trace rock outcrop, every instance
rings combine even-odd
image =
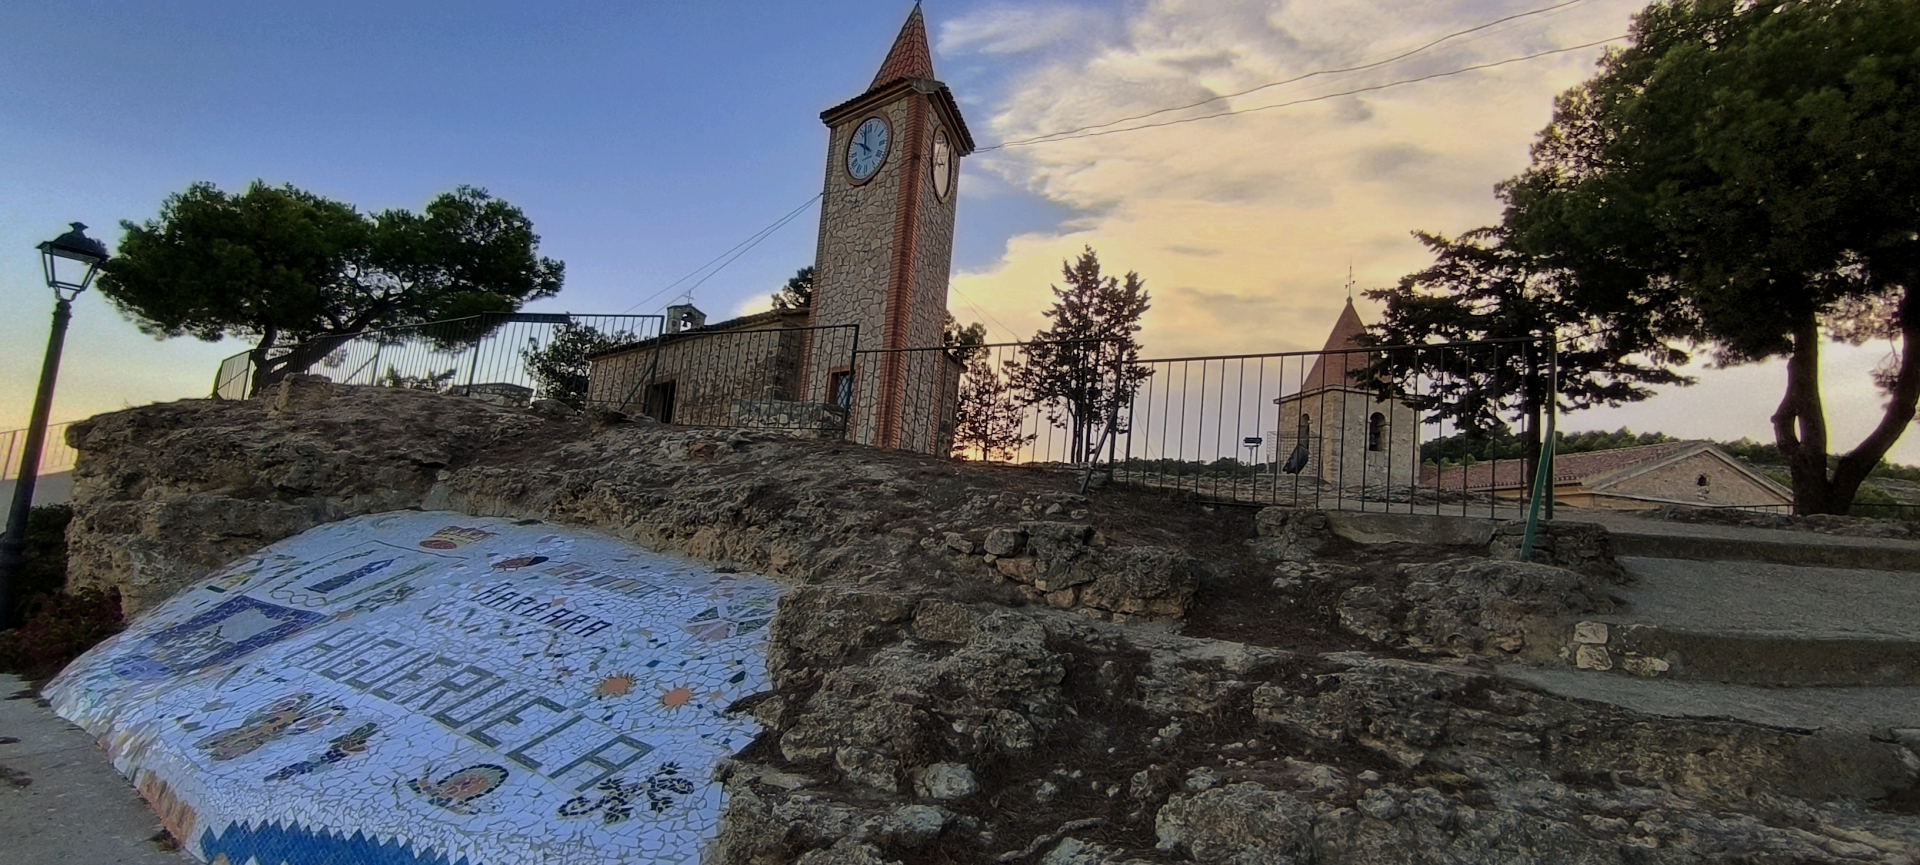
[[[1109,540],[1095,530],[1086,497],[1073,494],[1063,473],[1002,471],[990,478],[963,475],[948,461],[867,451],[847,445],[736,431],[675,428],[560,412],[547,405],[531,411],[407,389],[339,386],[313,377],[292,377],[259,398],[242,402],[190,400],[103,415],[69,427],[68,440],[81,454],[75,474],[76,516],[69,534],[71,577],[76,584],[117,587],[130,614],[147,608],[194,580],[259,547],[327,522],[368,513],[419,507],[587,525],[649,546],[797,580],[969,579],[1004,595],[1107,614],[1179,617],[1193,596],[1195,565],[1178,550]],[[990,536],[1021,536],[1038,533],[1020,552],[977,553]]]
[[[715,563],[761,571],[793,584],[769,630],[770,690],[733,705],[763,723],[763,734],[721,770],[730,800],[710,861],[756,865],[933,862],[1146,863],[1612,863],[1913,862],[1920,858],[1920,820],[1912,816],[1918,759],[1904,744],[1733,722],[1666,719],[1558,698],[1494,674],[1493,663],[1559,651],[1577,620],[1611,605],[1604,536],[1555,538],[1553,565],[1498,561],[1458,546],[1364,549],[1313,512],[1220,513],[1116,486],[1081,496],[1070,476],[1037,468],[987,467],[762,434],[667,427],[420,393],[296,380],[248,403],[194,401],[125,411],[73,425],[68,437],[80,451],[72,541],[75,577],[121,588],[136,611],[228,560],[313,525],[361,513],[416,507],[578,524]]]

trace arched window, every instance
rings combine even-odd
[[[1376,412],[1371,415],[1368,422],[1368,450],[1377,452],[1385,449],[1386,417],[1381,413]]]
[[[1303,411],[1299,417],[1299,421],[1297,435],[1298,440],[1303,443],[1309,440],[1311,433],[1311,416]]]

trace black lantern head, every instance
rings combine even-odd
[[[37,248],[41,251],[47,284],[61,297],[69,299],[88,289],[100,266],[109,258],[103,243],[84,235],[85,225],[74,221],[69,231],[52,240],[39,244]]]

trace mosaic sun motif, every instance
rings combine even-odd
[[[759,734],[753,718],[717,708],[768,688],[763,641],[780,586],[754,574],[722,573],[588,533],[441,513],[395,512],[329,524],[269,546],[146,613],[70,667],[44,691],[57,710],[100,740],[121,772],[168,789],[185,851],[202,861],[491,863],[635,861],[695,865],[717,831],[726,793],[711,780],[714,767]]]
[[[417,545],[422,548],[439,551],[450,551],[491,538],[495,534],[480,528],[449,525],[440,529],[425,539],[419,541]]]
[[[601,699],[630,696],[638,685],[638,679],[635,675],[628,673],[618,673],[604,678],[593,688],[593,697]]]

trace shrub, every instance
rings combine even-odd
[[[0,672],[16,674],[38,683],[52,677],[70,661],[124,626],[118,590],[106,592],[89,589],[70,594],[66,588],[66,528],[73,515],[70,505],[34,507],[29,513],[25,559],[10,589],[15,619],[24,623],[14,629],[0,631]]]

